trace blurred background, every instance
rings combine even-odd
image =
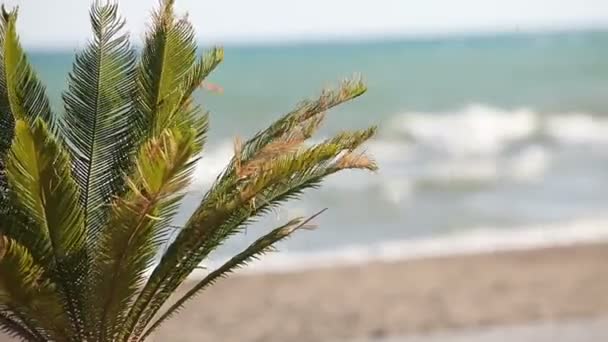
[[[210,264],[223,260],[281,220],[330,208],[317,222],[322,229],[301,235],[281,245],[281,251],[253,266],[258,270],[281,270],[404,258],[605,240],[608,236],[608,2],[603,0],[514,0],[406,1],[400,0],[221,1],[179,0],[176,7],[188,12],[204,47],[219,44],[226,48],[225,61],[208,81],[223,87],[223,93],[202,92],[199,99],[211,113],[211,137],[181,217],[186,217],[231,156],[234,136],[248,137],[294,107],[300,100],[317,96],[320,90],[337,84],[342,79],[359,72],[370,88],[366,95],[332,112],[318,139],[343,130],[379,124],[380,135],[366,147],[377,160],[381,170],[375,175],[354,172],[331,178],[323,188],[261,220],[215,255]],[[87,14],[89,1],[59,0],[51,1],[8,1],[21,6],[19,27],[23,41],[55,104],[59,103],[75,51],[83,47],[90,33]],[[135,44],[140,45],[154,0],[133,0],[120,2]]]

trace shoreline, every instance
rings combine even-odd
[[[468,255],[439,256],[430,258],[380,262],[306,270],[284,273],[239,274],[224,280],[189,302],[177,318],[171,321],[157,333],[153,341],[197,341],[201,340],[240,341],[342,341],[422,334],[471,328],[604,316],[608,315],[608,273],[604,264],[608,257],[608,242],[575,244],[571,246],[549,247]]]
[[[596,217],[551,224],[539,224],[508,228],[477,228],[465,231],[454,231],[431,237],[417,238],[375,243],[368,245],[348,245],[330,251],[326,250],[310,252],[291,252],[280,249],[278,253],[270,253],[237,271],[238,274],[253,274],[289,273],[328,268],[351,266],[377,262],[394,262],[442,257],[453,257],[500,252],[523,251],[545,248],[574,246],[584,244],[602,242],[608,243],[608,218]],[[196,270],[190,275],[191,280],[202,279],[208,271],[218,267],[228,259],[212,260],[204,265],[207,269]]]

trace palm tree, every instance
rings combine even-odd
[[[375,128],[345,132],[316,144],[307,143],[330,108],[361,95],[367,88],[358,80],[344,81],[338,89],[324,91],[318,99],[306,101],[248,140],[235,142],[234,156],[203,197],[193,215],[176,233],[171,223],[190,184],[190,178],[204,148],[209,117],[191,96],[223,58],[223,50],[214,48],[199,56],[193,28],[187,18],[174,15],[173,0],[163,0],[155,11],[140,54],[133,50],[114,2],[94,2],[90,12],[93,37],[75,59],[63,97],[64,114],[54,115],[44,90],[20,44],[16,29],[17,11],[2,8],[0,43],[0,325],[6,333],[28,341],[142,341],[188,301],[215,281],[272,249],[275,243],[308,226],[310,218],[296,218],[272,230],[193,285],[182,297],[169,300],[170,296],[214,250],[232,236],[243,231],[249,223],[310,188],[317,188],[325,177],[345,169],[376,169],[374,162],[356,149],[375,134]]]

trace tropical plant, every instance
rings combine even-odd
[[[133,49],[114,2],[95,2],[90,9],[93,37],[76,56],[63,98],[64,114],[54,114],[42,86],[20,44],[16,29],[17,11],[2,8],[0,42],[0,325],[6,333],[28,341],[142,341],[183,306],[188,300],[224,276],[272,249],[274,244],[307,226],[311,218],[296,218],[272,230],[203,278],[189,283],[193,287],[178,299],[168,299],[215,249],[259,217],[310,188],[317,188],[325,177],[345,169],[376,169],[374,162],[356,149],[374,135],[375,128],[344,132],[314,145],[307,142],[323,121],[326,110],[361,95],[366,89],[359,79],[344,81],[338,89],[323,91],[318,99],[306,101],[248,140],[235,142],[234,156],[209,189],[188,221],[180,229],[170,225],[189,186],[193,170],[203,152],[209,117],[193,99],[193,94],[223,58],[223,50],[217,48],[198,54],[193,27],[187,18],[174,15],[173,0],[163,0],[155,11],[140,53]]]

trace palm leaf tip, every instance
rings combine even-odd
[[[18,14],[18,8],[8,11],[3,6],[0,39],[2,47],[0,69],[0,110],[3,116],[2,120],[13,119],[24,119],[32,122],[40,116],[53,130],[55,126],[55,119],[51,112],[49,101],[46,95],[46,89],[38,79],[21,45],[17,32],[16,25]],[[2,122],[2,126],[7,125]]]
[[[366,169],[370,171],[377,171],[378,167],[377,163],[370,157],[364,153],[360,153],[347,152],[343,156],[339,158],[335,166],[340,169]]]
[[[2,19],[4,23],[8,22],[9,20],[9,19],[13,13],[16,14],[18,9],[18,7],[16,7],[12,10],[8,10],[7,11],[5,3],[0,6],[0,10],[2,15]]]

